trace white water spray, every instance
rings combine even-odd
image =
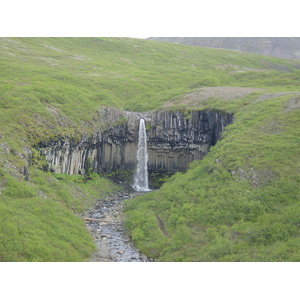
[[[147,165],[148,161],[147,144],[147,139],[145,127],[145,123],[144,119],[140,119],[139,130],[138,148],[137,155],[137,165],[136,172],[134,178],[134,183],[133,188],[137,191],[141,191],[143,192],[150,191],[148,187],[148,170]]]

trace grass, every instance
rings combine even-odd
[[[84,225],[84,221],[76,215],[94,203],[95,199],[102,199],[109,194],[116,191],[116,187],[109,181],[94,174],[92,179],[85,182],[81,176],[60,175],[58,179],[53,175],[31,167],[29,171],[30,176],[28,181],[20,181],[1,170],[1,185],[6,185],[1,194],[0,209],[1,230],[0,235],[0,261],[12,261],[16,262],[23,261],[46,261],[50,262],[61,261],[85,261],[96,248],[92,239]]]
[[[10,133],[13,126],[24,136],[29,132],[38,133],[37,139],[49,133],[49,129],[58,125],[54,117],[49,111],[49,107],[53,107],[72,122],[71,126],[80,130],[81,121],[88,121],[96,117],[96,111],[102,106],[113,106],[135,111],[145,111],[161,107],[165,101],[199,87],[206,86],[245,86],[271,88],[279,87],[285,90],[298,90],[300,73],[295,67],[299,67],[299,62],[285,60],[224,50],[206,49],[131,39],[119,38],[1,38],[0,73],[1,79],[0,92],[1,117],[5,120],[5,124],[1,124],[1,131]],[[278,66],[286,68],[290,73],[277,71]],[[38,126],[37,118],[42,119],[42,127]],[[19,122],[15,123],[15,114],[19,115]],[[31,127],[26,131],[23,127]]]
[[[297,219],[299,212],[298,204],[299,196],[299,128],[299,110],[285,109],[300,87],[300,62],[226,50],[208,49],[153,41],[122,38],[0,38],[0,202],[1,208],[0,261],[76,261],[85,260],[95,248],[82,220],[73,213],[82,211],[93,199],[114,191],[114,187],[105,179],[93,175],[93,180],[83,181],[82,177],[71,177],[60,174],[59,179],[51,174],[42,172],[44,160],[31,148],[39,142],[68,136],[78,140],[83,135],[103,126],[104,120],[99,120],[97,112],[102,106],[111,106],[134,111],[145,111],[162,108],[167,101],[175,99],[180,109],[190,109],[179,102],[185,94],[209,86],[232,87],[252,87],[264,89],[246,97],[228,100],[210,98],[198,104],[199,109],[219,109],[236,114],[234,123],[227,127],[221,141],[216,144],[204,160],[193,162],[186,173],[173,175],[159,190],[129,201],[126,209],[127,217],[127,227],[135,244],[148,255],[163,261],[282,261],[299,261],[299,225]],[[283,96],[259,99],[267,93],[292,92]],[[24,169],[28,168],[28,160],[30,164],[28,181],[24,180]],[[161,229],[157,218],[161,218],[167,237]]]
[[[284,109],[294,94],[261,101],[252,100],[248,105],[236,110],[234,123],[226,127],[222,140],[217,143],[203,160],[193,162],[185,174],[178,173],[174,176],[157,191],[141,197],[134,201],[128,199],[126,209],[128,230],[134,234],[135,228],[140,228],[139,239],[135,240],[137,247],[159,261],[300,261],[299,245],[300,235],[299,211],[300,185],[299,163],[296,158],[300,155],[299,148],[299,110],[288,111]],[[161,217],[169,237],[164,236],[153,216]],[[226,102],[231,111],[236,100]]]

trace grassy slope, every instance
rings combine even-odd
[[[80,176],[59,176],[64,178],[59,180],[49,174],[35,168],[31,167],[29,171],[30,175],[29,181],[21,181],[7,174],[1,169],[1,185],[6,186],[2,191],[0,205],[0,218],[1,222],[0,239],[0,261],[82,261],[88,258],[92,251],[96,250],[95,246],[84,225],[84,221],[73,213],[80,213],[85,208],[92,204],[95,199],[100,199],[113,192],[116,188],[107,179],[101,178],[97,175],[93,175],[93,179],[85,183]]]
[[[177,173],[159,190],[127,203],[127,226],[137,246],[147,254],[163,261],[300,261],[300,201],[300,164],[297,158],[300,154],[299,128],[300,112],[300,96],[295,94],[262,100],[256,95],[250,95],[246,99],[218,102],[218,106],[235,111],[235,122],[227,127],[223,137],[202,161],[196,161],[191,164],[189,170],[184,174]],[[164,235],[157,223],[157,218],[161,219],[168,236]]]
[[[89,192],[97,189],[105,193],[113,189],[107,182],[97,177],[93,180],[95,187],[69,180],[63,182],[37,170],[38,156],[29,172],[29,181],[24,181],[19,173],[26,164],[24,158],[33,144],[39,140],[61,135],[74,136],[99,125],[93,121],[97,111],[102,105],[144,111],[161,107],[167,101],[204,86],[234,86],[259,87],[269,91],[298,91],[300,82],[299,62],[278,59],[223,50],[206,49],[141,40],[120,38],[0,38],[0,117],[2,121],[0,125],[1,199],[1,260],[82,260],[92,252],[93,246],[82,222],[69,211],[75,202],[79,211],[84,205],[80,199],[87,199]],[[214,240],[208,241],[201,238],[208,239],[207,227],[211,227],[212,234],[224,239],[225,225],[239,224],[239,217],[216,225],[207,217],[206,223],[199,222],[200,208],[204,206],[222,214],[221,206],[228,213],[226,204],[236,188],[242,192],[246,210],[253,211],[246,204],[256,205],[261,193],[266,193],[268,201],[260,205],[277,206],[274,194],[283,188],[286,199],[298,199],[297,189],[291,189],[298,180],[297,165],[290,163],[297,154],[296,141],[297,110],[279,113],[288,99],[284,98],[255,102],[255,95],[251,95],[246,99],[223,102],[218,99],[210,99],[203,103],[203,107],[219,108],[236,113],[236,121],[224,138],[202,162],[195,162],[192,169],[185,175],[177,175],[159,191],[146,196],[132,205],[128,224],[139,224],[139,230],[132,235],[139,246],[151,254],[156,248],[161,254],[155,256],[165,260],[195,259],[222,259],[218,256],[199,253],[199,245],[212,245]],[[236,181],[235,175],[229,175],[238,168],[244,172],[264,162],[268,171],[273,165],[277,172],[270,177],[275,186],[266,190],[260,188],[252,189],[246,179]],[[154,212],[162,218],[171,237],[166,240],[161,235]],[[181,182],[186,187],[177,194],[178,204],[174,204],[172,189]],[[275,118],[279,132],[269,136],[264,129],[273,130],[271,117]],[[258,147],[263,146],[258,155],[249,149],[249,145]],[[213,179],[218,189],[210,188],[210,175]],[[84,192],[77,195],[73,192],[77,186]],[[223,204],[208,201],[209,199],[221,199]],[[159,239],[160,247],[155,239],[147,239],[151,235]],[[239,203],[238,195],[230,201]],[[218,158],[222,162],[215,165],[214,158]],[[281,150],[289,149],[283,157]],[[281,173],[282,167],[287,168],[287,172]],[[191,217],[192,210],[199,214]],[[266,154],[273,153],[268,160]],[[216,168],[218,172],[207,171]],[[149,209],[154,202],[157,206]],[[283,207],[291,207],[282,202]],[[144,215],[145,209],[151,213]],[[172,211],[172,217],[166,211]],[[292,231],[297,237],[298,231]],[[177,239],[179,233],[185,233]],[[251,103],[245,107],[244,102]]]

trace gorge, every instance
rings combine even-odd
[[[220,138],[225,126],[233,122],[233,115],[215,110],[161,110],[150,112],[130,112],[108,107],[99,110],[99,121],[106,124],[100,129],[96,130],[90,134],[86,134],[78,141],[67,138],[40,142],[37,147],[46,160],[49,170],[55,173],[80,174],[84,175],[91,171],[99,173],[108,173],[120,170],[135,170],[139,130],[139,122],[142,117],[145,121],[145,126],[147,134],[148,162],[148,168],[149,174],[155,172],[172,173],[185,171],[192,160],[201,159],[208,153],[210,147],[214,145]]]
[[[115,240],[123,233],[126,246],[127,236],[139,252],[157,262],[250,262],[300,261],[300,161],[300,125],[300,61],[222,49],[202,48],[141,39],[93,37],[60,38],[0,38],[1,65],[0,128],[0,262],[38,261],[49,262],[86,261],[96,249],[97,244],[118,249],[111,259],[121,260],[125,246],[116,247]],[[139,123],[142,118],[145,122],[148,157],[148,193],[138,193],[132,189],[137,162]],[[136,254],[129,254],[129,259],[137,258]],[[91,235],[85,225],[91,225]]]

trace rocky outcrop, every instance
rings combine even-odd
[[[171,111],[165,110],[143,113],[127,112],[112,108],[104,108],[97,114],[104,125],[100,130],[95,130],[92,134],[84,136],[77,142],[67,139],[60,139],[47,142],[41,142],[38,146],[39,150],[45,157],[49,168],[57,173],[82,174],[92,170],[99,173],[105,173],[117,170],[133,170],[136,166],[136,159],[139,123],[140,118],[145,118],[148,142],[148,169],[150,173],[159,170],[170,172],[185,171],[189,163],[196,159],[201,159],[216,142],[220,138],[225,126],[232,122],[234,116],[218,111],[199,110],[191,111]]]
[[[149,140],[148,145],[149,164],[148,168],[150,172],[161,169],[173,172],[182,171],[186,170],[190,162],[196,159],[202,159],[207,153],[210,147],[215,144],[220,137],[223,131],[225,126],[232,122],[233,116],[219,111],[196,110],[194,111],[178,111],[174,112],[166,111],[158,111],[152,114],[150,120],[146,123],[150,127],[147,134]]]

